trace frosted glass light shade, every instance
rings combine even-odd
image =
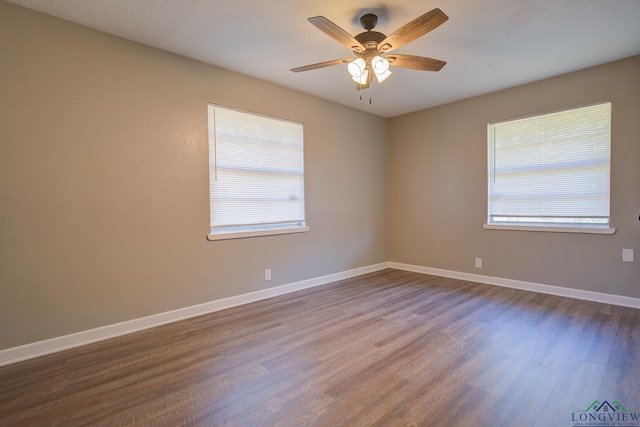
[[[366,64],[363,58],[358,58],[348,64],[348,70],[354,81],[360,84],[366,84],[368,75],[368,70],[366,70]]]
[[[389,68],[389,62],[384,58],[379,56],[375,56],[371,62],[372,68],[377,78],[378,82],[382,82],[392,74]]]

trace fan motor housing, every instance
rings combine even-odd
[[[387,38],[385,34],[375,31],[366,31],[355,36],[355,39],[368,49],[372,48],[376,48],[378,44]]]

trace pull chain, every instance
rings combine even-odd
[[[362,101],[363,101],[363,98],[362,93],[363,92],[359,91],[359,100]],[[369,103],[371,106],[372,102],[372,97],[369,97]]]
[[[359,100],[362,101],[363,99],[362,94],[359,95]],[[369,101],[370,106],[372,103],[372,99],[370,96]]]

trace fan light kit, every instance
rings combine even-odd
[[[393,73],[389,70],[390,65],[417,70],[428,71],[439,71],[447,63],[440,60],[418,56],[399,54],[388,55],[390,52],[420,37],[438,27],[449,19],[440,9],[436,8],[415,19],[388,36],[374,30],[379,18],[373,14],[365,14],[360,18],[360,22],[365,31],[354,37],[338,26],[323,16],[311,17],[308,21],[335,40],[352,50],[356,57],[355,59],[349,58],[340,59],[294,68],[289,71],[296,72],[307,71],[346,63],[349,74],[356,83],[356,90],[369,88],[374,74],[379,84]]]

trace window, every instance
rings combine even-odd
[[[210,104],[208,108],[209,142],[210,222],[209,240],[215,240],[290,233],[307,231],[305,219],[303,153],[303,126],[299,123],[248,113]]]
[[[612,234],[616,230],[609,228],[610,177],[611,102],[531,117],[488,124],[488,223],[484,228],[503,228],[542,231],[583,232]]]

